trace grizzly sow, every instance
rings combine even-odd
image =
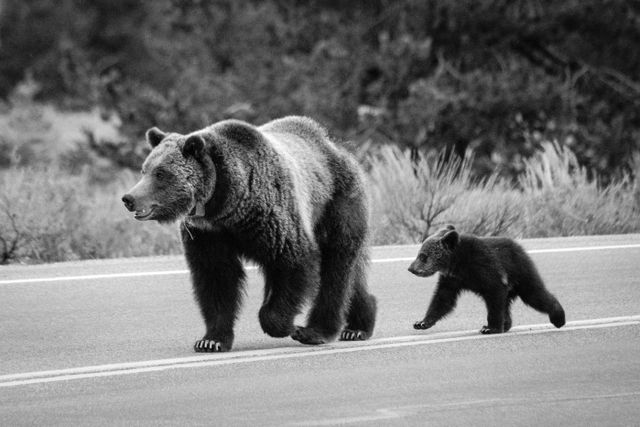
[[[410,273],[423,277],[427,277],[440,272],[436,289],[424,319],[414,323],[414,329],[428,329],[453,310],[460,292],[464,290],[472,291],[484,299],[488,311],[487,324],[479,331],[484,334],[502,333],[508,331],[512,325],[510,305],[518,295],[524,303],[541,312],[548,314],[552,324],[560,329],[565,323],[565,312],[555,296],[548,292],[533,262],[521,246],[511,239],[498,237],[484,238],[459,233],[450,225],[424,240],[417,257],[409,268]]]
[[[194,344],[197,352],[230,351],[234,338],[234,325],[241,301],[245,276],[242,259],[248,259],[258,264],[265,276],[264,295],[258,318],[262,329],[272,337],[290,337],[304,344],[321,344],[339,337],[344,340],[360,340],[369,338],[374,330],[377,300],[368,292],[365,275],[368,261],[366,246],[368,226],[368,202],[360,168],[353,158],[330,141],[325,130],[313,120],[303,117],[285,117],[257,127],[237,120],[227,120],[186,135],[163,132],[154,127],[145,134],[152,150],[142,166],[142,178],[123,198],[126,207],[140,220],[155,220],[161,222],[181,221],[181,236],[196,298],[206,325],[206,334]],[[294,326],[294,319],[308,299],[313,299],[305,327]]]

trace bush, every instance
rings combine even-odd
[[[634,197],[637,192],[637,180],[626,174],[619,180],[611,182],[605,187],[601,185],[596,177],[590,177],[588,170],[580,165],[574,153],[568,148],[547,142],[543,146],[543,150],[525,162],[525,170],[519,181],[526,196],[526,212],[525,235],[537,237],[628,233],[640,231],[640,220],[637,202]]]
[[[516,186],[495,174],[483,179],[476,179],[471,172],[472,156],[449,158],[446,153],[412,156],[409,151],[390,146],[382,147],[366,159],[372,197],[372,243],[377,245],[419,242],[426,235],[447,223],[455,224],[461,231],[486,236],[539,237],[640,232],[640,177],[628,174],[604,187],[581,166],[570,149],[546,142],[542,150],[525,162],[525,172]],[[81,168],[75,176],[53,164],[46,169],[34,167],[12,168],[0,172],[0,262],[48,262],[80,259],[172,254],[181,253],[179,234],[175,226],[162,226],[156,223],[134,221],[122,205],[120,197],[136,180],[135,174],[125,170],[118,172],[110,184],[102,184],[90,167]],[[636,156],[634,166],[640,164],[640,156]]]
[[[524,162],[525,166],[517,188],[495,173],[482,180],[472,179],[470,159],[445,161],[445,155],[418,156],[415,162],[408,151],[386,146],[370,159],[371,168],[370,175],[374,203],[373,224],[373,243],[378,244],[415,243],[446,223],[456,224],[462,231],[480,235],[506,235],[514,237],[542,237],[640,232],[640,198],[639,177],[626,174],[604,186],[583,167],[579,165],[576,156],[569,148],[547,142],[539,152]],[[640,162],[640,157],[636,156],[635,163]]]
[[[112,184],[100,186],[92,184],[87,172],[73,176],[56,167],[50,167],[46,169],[30,167],[0,171],[0,263],[15,260],[26,262],[48,262],[79,259],[119,257],[177,253],[180,249],[179,239],[176,230],[153,223],[139,223],[133,221],[122,206],[120,196],[135,180],[133,174],[125,172]]]

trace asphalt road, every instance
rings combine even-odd
[[[373,339],[363,343],[336,343],[319,347],[305,347],[290,339],[273,339],[262,334],[257,319],[263,283],[257,270],[250,270],[245,303],[236,330],[236,342],[232,353],[207,355],[193,353],[191,344],[203,334],[203,326],[192,297],[185,265],[180,257],[111,260],[0,268],[0,425],[370,425],[639,425],[640,413],[640,235],[524,240],[550,289],[564,305],[569,324],[557,331],[545,317],[518,302],[513,307],[514,330],[501,336],[482,336],[476,332],[485,322],[484,304],[472,294],[463,295],[454,314],[426,332],[412,330],[413,321],[422,318],[434,288],[435,278],[419,279],[405,271],[418,247],[373,248],[369,287],[379,300],[378,325]]]

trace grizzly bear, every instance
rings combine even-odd
[[[450,225],[425,239],[417,257],[409,267],[410,272],[421,277],[428,277],[440,271],[438,283],[429,307],[423,320],[415,322],[414,329],[428,329],[454,309],[459,293],[464,290],[470,290],[484,299],[488,311],[487,324],[479,331],[484,334],[502,333],[510,330],[512,323],[510,305],[518,295],[524,303],[541,312],[548,314],[552,324],[558,328],[565,324],[565,312],[555,296],[548,292],[533,262],[520,245],[508,238],[480,238],[472,235],[460,234],[456,231],[454,226]]]
[[[368,292],[366,283],[368,215],[368,202],[363,175],[357,162],[345,151],[334,144],[320,125],[307,117],[285,117],[257,127],[241,121],[227,120],[188,134],[166,133],[154,127],[147,131],[146,138],[152,150],[142,165],[142,178],[123,198],[126,208],[135,213],[135,219],[168,222],[180,220],[181,237],[196,299],[206,326],[206,334],[194,344],[197,352],[230,351],[234,338],[234,325],[241,301],[245,279],[243,258],[258,264],[265,276],[264,295],[258,318],[263,331],[273,337],[290,337],[304,344],[321,344],[335,339],[339,333],[342,340],[361,340],[370,338],[374,328],[376,312],[376,299]],[[294,326],[294,320],[307,300],[311,300],[306,327]]]

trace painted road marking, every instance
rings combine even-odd
[[[583,329],[593,329],[640,325],[640,315],[584,320],[569,322],[559,330],[548,324],[537,324],[514,327],[508,334],[482,335],[476,330],[382,338],[358,343],[340,342],[320,347],[289,347],[205,355],[182,358],[165,359],[111,364],[63,369],[0,375],[0,387],[11,387],[54,382],[155,372],[177,369],[197,368],[299,358],[414,346],[420,346],[462,341],[508,338],[512,336],[564,332]]]
[[[51,277],[38,278],[18,279],[0,280],[0,285],[19,284],[40,283],[68,281],[82,281],[104,279],[146,277],[176,275],[182,275],[190,273],[186,268],[179,270],[154,271],[144,272],[118,273]],[[636,249],[640,248],[640,244],[633,244],[629,245],[614,245],[606,246],[576,247],[532,250],[526,251],[530,254],[539,254],[605,250]],[[399,257],[397,258],[385,258],[375,259],[370,262],[376,264],[402,262],[412,262],[416,257]],[[256,266],[249,266],[246,270],[256,270]]]

